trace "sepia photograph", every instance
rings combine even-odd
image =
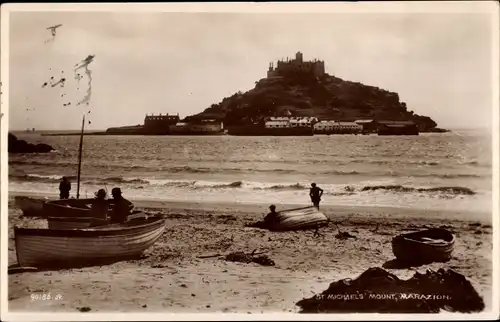
[[[498,279],[499,179],[499,5],[495,2],[433,2],[225,3],[5,4],[1,6],[1,320],[73,320],[292,319],[296,320],[329,319],[495,319],[499,317]]]

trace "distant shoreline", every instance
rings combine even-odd
[[[120,133],[113,133],[102,131],[94,131],[90,132],[84,132],[84,135],[89,136],[223,136],[227,135],[232,136],[239,136],[225,133],[218,133],[196,134],[184,134],[180,133],[170,134],[154,134],[132,133],[128,132]],[[32,132],[16,131],[12,131],[12,133],[19,134],[39,134],[42,136],[79,136],[80,132],[76,130],[72,131],[57,131],[45,133],[42,133],[46,131]],[[449,133],[453,131],[446,129],[436,129],[438,130],[421,131],[420,134],[427,133]],[[365,135],[363,134],[351,134],[333,133],[331,134],[313,134],[314,136],[321,135]],[[364,134],[367,135],[377,135],[377,133]],[[274,136],[272,135],[258,135],[261,136]],[[400,134],[395,136],[401,136]]]

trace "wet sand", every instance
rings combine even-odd
[[[243,227],[247,223],[261,219],[268,205],[197,203],[178,203],[134,200],[136,207],[152,213],[163,212],[167,219],[167,229],[158,242],[145,252],[145,259],[120,262],[113,265],[54,271],[17,273],[9,275],[9,311],[77,312],[86,307],[92,312],[157,312],[208,313],[217,312],[246,313],[297,312],[296,302],[326,289],[331,282],[343,278],[354,278],[370,267],[382,267],[401,278],[410,278],[415,271],[423,272],[427,269],[451,268],[466,276],[484,299],[487,311],[491,310],[492,260],[492,231],[490,214],[478,213],[371,207],[322,207],[321,211],[331,219],[329,226],[321,229],[319,238],[313,231],[291,232],[275,232]],[[400,233],[429,227],[445,227],[454,232],[457,239],[452,260],[446,263],[435,263],[414,268],[393,268],[391,238]],[[237,251],[251,252],[264,251],[277,265],[269,267],[252,264],[227,262],[218,257],[197,258],[204,255],[225,254]],[[28,227],[46,227],[46,220],[23,218],[11,200],[9,204],[9,265],[16,262],[13,228],[15,224]],[[50,293],[52,298],[61,295],[59,300],[32,300],[31,294]],[[339,228],[356,236],[356,239],[340,240],[335,238]],[[278,205],[278,210],[293,206]]]

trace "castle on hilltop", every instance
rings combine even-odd
[[[283,76],[293,74],[306,73],[310,73],[316,77],[324,76],[325,70],[324,61],[317,60],[309,61],[303,61],[303,55],[301,52],[297,52],[294,59],[278,60],[276,68],[273,62],[270,63],[269,68],[267,72],[267,78],[271,78],[279,76]]]

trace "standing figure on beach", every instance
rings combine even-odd
[[[311,186],[309,195],[314,206],[319,210],[319,204],[321,200],[321,196],[323,195],[323,189],[320,188],[316,186],[316,183],[312,183]]]
[[[114,206],[111,215],[111,224],[116,223],[124,223],[127,219],[131,212],[133,205],[129,200],[125,199],[122,195],[121,189],[118,187],[112,188],[112,194],[114,202]]]
[[[60,199],[69,199],[69,195],[71,188],[71,184],[68,179],[67,177],[62,177],[62,179],[59,186],[60,195]]]

